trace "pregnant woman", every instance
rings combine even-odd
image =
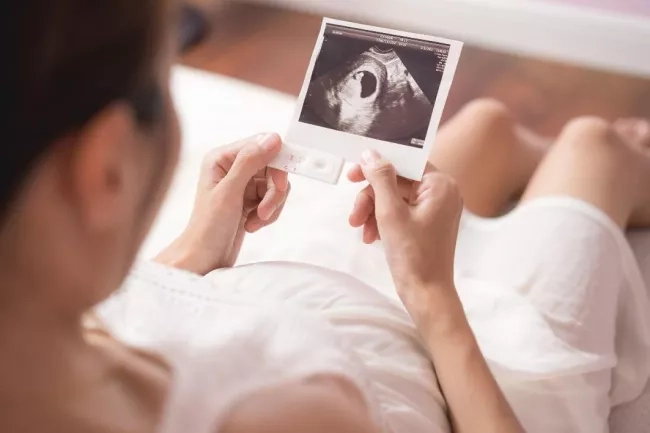
[[[606,432],[610,407],[638,396],[649,374],[646,303],[622,229],[650,226],[650,134],[645,121],[629,120],[609,124],[597,119],[572,120],[552,147],[514,125],[502,107],[487,100],[470,104],[441,130],[432,160],[446,175],[429,165],[421,183],[398,178],[392,166],[374,152],[364,153],[364,163],[348,173],[353,182],[368,182],[360,192],[348,222],[363,229],[366,243],[381,242],[402,307],[350,276],[301,264],[268,263],[233,268],[245,234],[263,229],[280,217],[290,188],[286,174],[265,168],[283,146],[277,134],[263,134],[211,152],[203,165],[193,215],[186,230],[154,262],[135,269],[127,288],[119,292],[170,184],[179,153],[180,133],[167,82],[175,52],[173,32],[178,8],[173,0],[117,0],[98,2],[75,0],[11,0],[0,27],[9,34],[3,102],[9,107],[2,119],[3,142],[0,175],[0,432],[330,432]],[[467,209],[486,218],[500,215],[510,199],[521,197],[521,204],[506,218],[490,253],[473,263],[454,263],[463,196]],[[523,310],[528,321],[496,327],[498,323]],[[479,287],[457,283],[454,265]],[[465,313],[486,326],[471,328]],[[461,298],[489,301],[463,305]],[[211,281],[200,276],[215,271]]]

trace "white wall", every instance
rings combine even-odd
[[[408,30],[456,38],[472,44],[508,52],[547,58],[585,66],[650,77],[650,19],[646,16],[627,15],[533,0],[252,0],[258,2],[269,3],[336,18],[356,20]]]

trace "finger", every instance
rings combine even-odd
[[[257,211],[253,211],[248,217],[245,224],[245,229],[247,233],[255,233],[266,225],[270,223],[269,221],[265,221],[260,218]]]
[[[373,235],[374,241],[373,239],[373,243],[381,239],[381,237],[377,221],[374,215],[372,215],[368,221],[369,226],[370,224],[370,229],[369,229]]]
[[[280,216],[284,208],[286,203],[286,199],[291,189],[291,185],[289,183],[287,190],[284,194],[285,198],[269,218],[265,220],[261,219],[257,211],[250,214],[245,226],[246,232],[253,233],[275,222]]]
[[[280,192],[274,187],[267,189],[266,193],[264,197],[257,207],[257,214],[261,220],[265,221],[269,219],[273,214],[277,208],[281,205],[284,200],[283,193]]]
[[[360,227],[365,224],[369,216],[374,213],[375,203],[374,192],[372,186],[367,186],[358,194],[354,204],[353,209],[349,217],[349,224],[353,227]],[[399,191],[401,196],[406,203],[411,204],[413,200],[414,192],[414,182],[410,180],[402,178],[398,178],[397,182]]]
[[[356,164],[347,172],[347,177],[351,182],[356,183],[362,182],[366,180],[365,176],[363,173],[361,166],[357,164]]]
[[[444,174],[439,171],[434,165],[428,162],[425,168],[424,173],[422,179],[419,183],[419,189],[428,188],[432,183],[436,183],[440,176]]]
[[[282,192],[286,192],[288,188],[289,184],[288,177],[288,173],[284,171],[273,168],[267,168],[267,178],[271,180],[277,189]]]
[[[421,184],[417,191],[416,206],[422,206],[423,211],[427,212],[428,205],[434,204],[439,213],[441,209],[445,209],[451,214],[459,217],[463,209],[463,202],[457,182],[450,176],[444,173],[436,171],[432,169],[424,176]]]
[[[434,165],[429,162],[427,162],[421,182],[418,182],[414,189],[413,195],[411,200],[412,204],[417,205],[421,201],[422,197],[426,195],[431,188],[431,186],[437,183],[437,179],[441,173]]]
[[[263,227],[265,222],[258,218],[256,213],[255,213],[250,216],[249,217],[245,224],[245,229],[247,233],[254,233],[258,231]]]
[[[367,244],[371,244],[375,242],[379,239],[379,233],[376,219],[374,217],[370,217],[364,226],[363,231],[363,242]]]
[[[354,183],[366,181],[366,177],[365,176],[360,165],[354,165],[347,173],[348,180]],[[399,187],[402,192],[402,196],[405,198],[409,197],[411,193],[412,187],[415,182],[409,179],[398,176],[397,181]]]
[[[265,192],[259,196],[262,198],[257,209],[257,213],[262,220],[268,220],[273,214],[284,202],[286,200],[288,185],[281,190],[277,186],[276,182],[272,176],[269,174],[266,180]]]
[[[374,210],[374,193],[371,186],[367,186],[357,195],[352,212],[349,218],[349,222],[352,227],[360,227],[365,224],[367,220]]]
[[[275,212],[266,220],[262,220],[256,212],[252,213],[246,221],[245,228],[248,233],[254,233],[265,227],[269,226],[278,220],[284,208],[286,202],[277,208]]]
[[[284,197],[280,205],[276,209],[272,216],[267,220],[266,225],[272,224],[274,222],[279,218],[287,202],[291,189],[291,185],[289,182],[287,185],[287,190],[283,193]]]
[[[252,143],[259,141],[260,137],[265,136],[265,134],[258,134],[224,146],[220,146],[212,149],[205,155],[203,162],[205,168],[201,174],[209,177],[210,183],[215,184],[222,180],[231,169],[238,155],[244,147]],[[266,174],[266,167],[258,171],[257,177],[265,178]]]
[[[373,150],[368,150],[363,153],[361,167],[366,178],[373,188],[375,200],[375,214],[380,219],[396,213],[406,205],[398,184],[396,171],[393,165],[381,157],[378,153]]]
[[[281,150],[282,144],[280,137],[276,134],[261,134],[254,139],[242,142],[240,148],[230,169],[223,180],[228,183],[234,188],[243,191],[246,186],[253,177],[261,170],[267,167],[270,162],[274,159]]]
[[[267,188],[265,180],[254,178],[247,185],[245,189],[244,196],[244,212],[250,212],[258,207],[261,199],[266,193]]]

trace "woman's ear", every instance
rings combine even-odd
[[[137,179],[135,146],[138,136],[137,126],[132,108],[125,103],[115,103],[105,108],[75,133],[70,163],[70,189],[83,223],[90,229],[102,231],[132,217],[134,199],[136,195],[133,184]]]

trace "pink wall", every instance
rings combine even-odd
[[[601,9],[624,13],[641,14],[650,17],[650,0],[543,0],[545,1],[554,2]]]

